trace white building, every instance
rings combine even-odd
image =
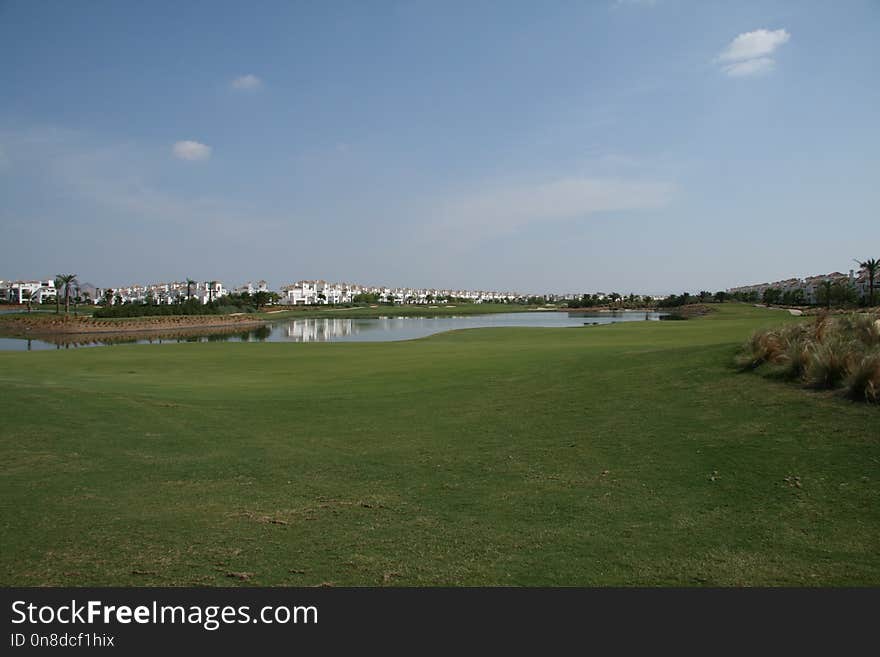
[[[260,280],[255,283],[249,281],[241,286],[235,288],[234,292],[238,294],[245,294],[253,295],[259,292],[269,293],[268,283],[264,280]]]
[[[288,305],[314,305],[318,303],[318,285],[324,281],[307,281],[303,280],[283,287],[281,288],[282,296],[282,303]]]
[[[57,295],[54,279],[47,279],[45,280],[30,280],[6,281],[0,288],[0,297],[9,303],[20,304],[25,304],[29,300],[33,303],[40,304],[50,299],[54,300]]]

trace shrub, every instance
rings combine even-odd
[[[843,381],[847,374],[854,357],[852,346],[852,342],[841,337],[834,337],[816,345],[809,354],[805,375],[805,380],[811,387],[820,388],[835,388]]]
[[[874,313],[852,313],[834,317],[823,314],[810,323],[795,323],[753,333],[736,356],[736,365],[743,370],[754,370],[766,364],[763,372],[791,380],[799,380],[811,387],[819,389],[843,388],[844,394],[851,399],[876,403],[880,394],[880,318]]]
[[[851,335],[865,345],[869,347],[880,345],[880,319],[877,319],[874,315],[865,313],[856,313],[858,314],[847,315],[840,318],[841,330]]]
[[[765,363],[770,362],[781,349],[781,345],[777,335],[770,331],[757,331],[752,334],[736,359],[736,365],[742,370],[750,370],[755,369]]]
[[[822,342],[831,325],[831,320],[829,315],[823,312],[822,314],[817,317],[812,327],[812,337],[817,342]]]
[[[812,342],[803,335],[792,335],[783,340],[783,349],[775,361],[777,365],[775,372],[780,376],[787,379],[798,380],[805,377],[811,354]]]
[[[844,382],[845,395],[851,399],[873,403],[880,403],[880,351],[874,351],[863,357],[853,364]]]

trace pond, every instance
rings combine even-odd
[[[41,339],[0,338],[0,350],[36,350],[72,348],[118,344],[166,344],[170,343],[231,341],[238,342],[352,342],[395,341],[413,339],[451,330],[496,327],[544,327],[549,328],[580,327],[629,321],[655,321],[660,319],[665,313],[633,311],[580,313],[553,311],[502,313],[482,315],[423,317],[388,316],[376,318],[310,318],[277,320],[257,329],[209,331],[195,329],[189,332],[132,337],[124,334],[106,335],[75,335],[41,336]]]

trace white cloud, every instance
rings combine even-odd
[[[762,29],[751,32],[744,32],[734,39],[722,52],[717,58],[723,62],[730,62],[767,56],[790,39],[791,35],[783,29],[777,30],[766,30]]]
[[[502,187],[475,192],[442,205],[433,218],[434,228],[445,234],[465,233],[472,238],[507,233],[534,223],[578,218],[601,212],[663,208],[671,199],[675,190],[673,185],[665,182],[649,182],[612,179],[568,177],[547,182]]]
[[[773,30],[760,29],[740,34],[722,51],[716,59],[718,63],[723,63],[722,69],[729,77],[748,77],[767,73],[775,69],[775,60],[769,56],[781,46],[790,40],[790,34],[784,29]]]
[[[772,58],[762,57],[728,65],[724,67],[725,73],[731,77],[743,77],[763,74],[771,71],[775,66],[775,62]]]
[[[718,57],[719,61],[738,61],[764,57],[770,55],[780,46],[789,41],[791,35],[784,29],[770,31],[765,29],[759,29],[754,31],[741,34],[736,37]]]
[[[176,142],[172,148],[173,155],[180,159],[195,161],[196,160],[205,160],[211,157],[212,147],[196,141],[185,140]]]
[[[263,81],[258,77],[252,74],[248,74],[235,78],[231,83],[231,87],[236,90],[243,91],[255,91],[261,89],[263,86]]]

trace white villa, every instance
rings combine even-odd
[[[241,294],[248,293],[246,294],[252,295],[258,292],[264,292],[268,293],[270,291],[267,282],[264,280],[260,280],[255,283],[249,281],[241,286],[234,289],[234,293]]]
[[[325,292],[327,285],[326,281],[305,280],[281,287],[281,303],[287,305],[312,305],[320,303],[319,298],[319,293],[326,296]]]
[[[27,303],[29,300],[37,305],[50,299],[54,300],[57,295],[54,279],[44,279],[42,280],[32,280],[0,281],[0,298],[9,303],[22,304]]]

